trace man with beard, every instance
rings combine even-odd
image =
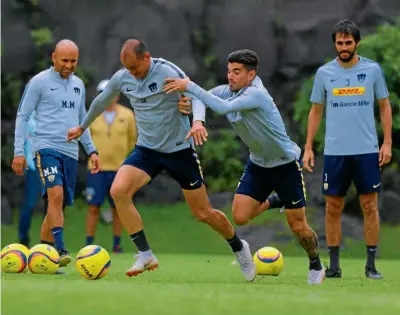
[[[338,23],[333,30],[332,37],[338,57],[319,68],[315,76],[313,89],[311,97],[312,107],[309,113],[307,139],[303,161],[305,169],[311,172],[314,165],[314,157],[312,146],[322,115],[324,105],[326,105],[326,127],[324,157],[323,184],[322,191],[325,195],[326,205],[326,235],[330,259],[330,265],[326,272],[326,278],[341,278],[341,271],[339,260],[339,249],[341,241],[341,215],[344,204],[344,200],[351,182],[355,184],[364,218],[364,235],[367,248],[367,261],[365,267],[365,274],[367,278],[376,279],[383,279],[375,266],[375,254],[377,249],[379,230],[379,218],[377,196],[381,188],[380,173],[380,168],[390,162],[392,141],[391,133],[392,123],[392,116],[384,74],[379,64],[375,62],[357,55],[357,47],[361,38],[359,29],[356,24],[347,20]],[[374,104],[375,98],[379,106],[384,138],[381,148],[379,148],[374,116]]]

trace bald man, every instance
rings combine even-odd
[[[192,98],[194,122],[191,130],[188,116],[180,113],[177,106],[180,96],[179,92],[168,94],[163,93],[164,79],[170,76],[178,78],[187,77],[181,69],[169,61],[159,58],[152,58],[145,43],[136,39],[127,40],[121,49],[120,58],[124,68],[115,73],[102,93],[98,95],[91,105],[88,113],[79,126],[69,130],[69,139],[77,139],[105,109],[115,96],[121,93],[128,97],[135,112],[138,130],[138,140],[134,151],[125,161],[118,171],[115,179],[111,188],[111,194],[116,206],[121,222],[139,251],[138,259],[125,273],[129,276],[135,276],[147,270],[152,270],[158,268],[158,260],[152,252],[146,238],[141,217],[132,202],[132,198],[139,189],[147,184],[163,170],[167,171],[172,178],[178,182],[191,211],[198,220],[207,224],[221,235],[229,245],[236,256],[246,280],[253,281],[256,275],[255,265],[247,242],[239,238],[225,214],[212,208],[209,202],[203,180],[200,164],[197,157],[193,141],[197,144],[205,140],[207,135],[202,123],[205,119],[205,107],[200,101]],[[190,129],[195,141],[187,136]]]
[[[36,124],[36,130],[32,140],[32,151],[37,170],[42,181],[42,192],[48,210],[42,225],[40,235],[42,243],[55,246],[60,256],[60,266],[64,266],[71,262],[71,257],[64,244],[63,231],[64,222],[63,209],[65,205],[72,205],[74,198],[78,161],[78,144],[76,140],[68,142],[66,136],[68,129],[81,122],[86,113],[85,106],[85,87],[83,81],[73,74],[78,62],[79,51],[77,45],[69,40],[62,40],[57,44],[52,56],[53,66],[41,72],[32,78],[27,84],[18,108],[15,131],[14,156],[12,167],[16,175],[22,175],[27,166],[24,150],[26,139],[26,131],[28,121],[33,111]],[[90,157],[93,167],[92,172],[97,172],[99,168],[98,156],[90,135],[90,131],[86,130],[82,135],[80,140],[85,150]]]

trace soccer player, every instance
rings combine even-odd
[[[129,276],[135,276],[147,270],[152,270],[158,268],[158,260],[152,252],[145,236],[142,219],[132,201],[133,195],[142,187],[147,184],[163,170],[167,171],[171,177],[177,181],[181,187],[185,198],[194,216],[200,221],[206,223],[221,235],[228,242],[236,256],[246,280],[253,281],[256,275],[254,262],[247,242],[239,238],[224,213],[212,208],[209,202],[203,181],[200,165],[191,139],[184,140],[190,129],[196,141],[206,138],[206,132],[201,121],[205,119],[205,112],[199,101],[193,100],[194,113],[196,120],[191,129],[188,115],[182,115],[177,108],[180,93],[166,94],[162,91],[165,77],[185,77],[183,71],[172,63],[160,58],[152,58],[145,43],[136,39],[128,39],[121,49],[120,58],[124,68],[115,73],[102,93],[97,96],[80,126],[71,129],[68,134],[68,139],[75,139],[102,113],[113,98],[120,92],[126,95],[135,111],[139,136],[135,150],[126,160],[118,171],[111,189],[111,193],[117,208],[122,223],[139,251],[138,259],[125,273]]]
[[[53,245],[54,241],[60,256],[60,266],[64,266],[71,262],[71,257],[64,244],[63,231],[64,222],[63,205],[73,205],[78,162],[78,145],[77,141],[68,142],[66,136],[68,129],[80,123],[86,112],[85,107],[85,89],[83,81],[73,74],[77,64],[79,52],[75,43],[69,40],[62,40],[56,46],[52,56],[54,66],[41,72],[32,78],[27,85],[18,108],[15,131],[14,157],[12,167],[16,174],[22,175],[26,166],[26,158],[24,152],[27,123],[33,111],[36,124],[36,130],[33,139],[33,148],[35,163],[43,185],[43,195],[45,199],[47,210],[41,229],[41,243]],[[96,150],[91,140],[89,131],[82,134],[81,141],[93,164],[93,172],[97,172],[100,168]]]
[[[89,245],[93,244],[95,232],[99,217],[100,209],[106,196],[108,200],[112,211],[113,237],[113,253],[122,253],[121,240],[122,226],[113,200],[110,194],[110,190],[118,169],[125,159],[133,150],[137,140],[137,130],[135,116],[131,110],[123,106],[118,103],[119,95],[117,95],[111,102],[102,115],[97,118],[92,124],[90,128],[90,132],[94,143],[98,151],[102,161],[102,168],[98,173],[93,174],[89,171],[87,177],[86,200],[89,206],[86,224],[86,244]],[[103,80],[97,85],[96,91],[101,94],[110,80]],[[91,166],[89,162],[89,170]]]
[[[322,191],[325,195],[326,205],[326,236],[330,259],[330,265],[326,272],[327,278],[341,278],[341,271],[339,260],[339,251],[341,240],[341,215],[344,204],[344,198],[351,183],[354,183],[359,195],[359,200],[364,216],[364,235],[367,248],[367,261],[365,267],[366,278],[379,279],[383,278],[375,266],[375,254],[377,249],[379,229],[379,220],[377,196],[381,188],[380,173],[380,167],[390,162],[392,141],[391,133],[392,123],[391,107],[388,98],[388,93],[383,72],[378,63],[362,57],[357,54],[357,47],[361,38],[359,29],[355,23],[346,20],[338,23],[333,30],[332,37],[338,57],[320,67],[317,71],[314,82],[311,98],[312,106],[309,114],[307,138],[303,160],[305,169],[311,172],[314,165],[314,157],[312,146],[322,115],[323,107],[326,106],[326,126],[324,156],[323,182]],[[374,116],[374,102],[376,98],[379,105],[384,138],[381,148],[379,149]]]
[[[167,94],[178,91],[182,92],[186,91],[196,97],[218,114],[224,114],[233,127],[250,150],[250,155],[243,174],[239,182],[233,202],[233,218],[237,224],[243,225],[260,213],[260,208],[271,192],[275,191],[284,204],[286,210],[287,222],[309,256],[309,263],[308,284],[321,284],[324,277],[324,271],[320,261],[317,236],[307,223],[305,212],[306,199],[300,159],[300,149],[287,135],[283,121],[277,108],[268,92],[257,75],[259,60],[256,53],[247,49],[232,52],[228,57],[228,78],[229,84],[216,87],[208,92],[186,78],[182,79],[167,78],[164,90]]]

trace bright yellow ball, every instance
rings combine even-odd
[[[50,245],[44,244],[38,244],[30,249],[28,261],[28,265],[29,269],[32,273],[39,274],[53,274],[57,271],[59,267],[60,259],[59,255],[55,248]]]
[[[77,255],[75,264],[76,268],[83,278],[90,280],[97,280],[102,278],[107,274],[109,269],[111,265],[111,261],[110,257],[108,253],[105,249],[100,246],[94,245],[90,245],[81,249]]]
[[[1,268],[3,272],[8,273],[21,273],[27,271],[27,264],[29,253],[29,249],[21,244],[16,243],[5,246],[2,250],[1,253]]]
[[[265,247],[258,250],[254,255],[254,260],[256,267],[256,273],[259,275],[270,275],[277,276],[282,271],[284,264],[283,256],[281,252],[275,248],[271,247]]]

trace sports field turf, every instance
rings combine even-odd
[[[358,314],[400,314],[400,264],[398,246],[399,229],[383,229],[387,245],[383,246],[382,256],[393,258],[387,260],[379,259],[376,264],[385,277],[383,281],[366,280],[363,273],[364,259],[356,258],[342,258],[343,279],[328,279],[320,286],[306,285],[308,266],[300,248],[296,249],[292,244],[279,246],[285,256],[285,268],[279,277],[258,277],[254,283],[247,283],[242,276],[238,265],[232,263],[234,256],[230,254],[227,245],[205,226],[194,221],[185,205],[180,204],[167,206],[141,206],[142,212],[149,240],[160,261],[160,269],[154,272],[148,272],[136,278],[127,278],[124,272],[133,262],[132,254],[111,255],[112,263],[109,274],[99,281],[89,281],[82,278],[76,271],[73,263],[66,268],[67,275],[2,274],[1,302],[3,315],[31,314],[50,315],[76,314],[91,315],[128,314],[132,315],[163,314],[177,315],[182,314],[290,314]],[[84,211],[77,210],[83,206],[78,203],[77,207],[67,210],[65,239],[74,256],[84,244]],[[110,250],[111,235],[110,226],[99,226],[97,242]],[[2,226],[2,246],[15,241],[15,226]],[[354,251],[343,251],[343,257],[360,253],[359,257],[364,257],[364,246],[356,242],[350,246]],[[277,213],[271,215],[265,214],[262,220],[281,220],[285,217]],[[40,223],[40,217],[35,217],[32,230],[32,237],[36,236]],[[123,245],[127,252],[134,248],[125,235]],[[321,259],[328,259],[324,251]]]

